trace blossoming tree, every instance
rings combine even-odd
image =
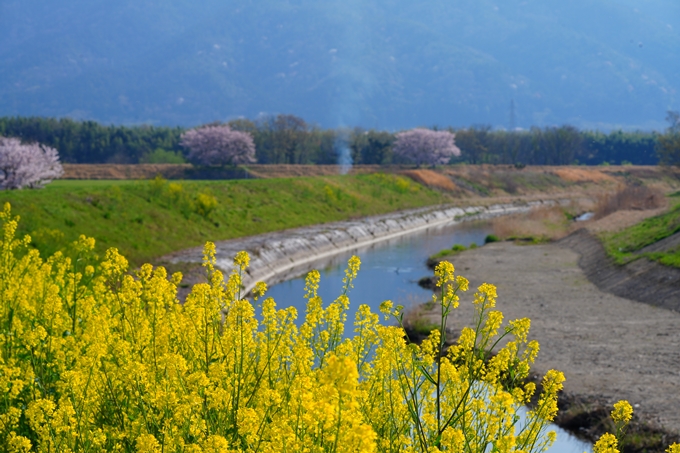
[[[455,134],[447,131],[435,131],[421,128],[417,128],[412,130],[403,132],[396,134],[396,140],[393,146],[393,153],[414,162],[419,166],[424,164],[429,165],[439,165],[448,163],[451,157],[460,155],[460,150],[454,143]]]
[[[36,143],[22,144],[19,138],[12,138],[0,137],[0,189],[18,189],[26,187],[35,188],[41,187],[63,174],[63,169],[59,160],[59,156],[56,149]]]
[[[210,125],[186,131],[181,137],[181,145],[189,149],[188,160],[199,165],[236,165],[256,162],[255,155],[255,146],[251,135],[245,132],[232,130],[228,125]]]

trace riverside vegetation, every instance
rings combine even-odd
[[[680,191],[664,196],[662,192],[643,185],[628,185],[601,199],[591,207],[593,211],[593,220],[599,220],[618,211],[640,211],[664,208],[665,212],[652,216],[632,225],[617,231],[601,231],[595,234],[601,242],[607,254],[616,264],[623,265],[635,260],[643,258],[671,267],[680,268],[680,240],[671,240],[680,230]],[[538,209],[526,214],[516,215],[494,222],[494,231],[505,240],[513,240],[518,243],[533,244],[552,241],[561,238],[583,226],[589,226],[588,222],[574,222],[575,217],[584,211],[583,206],[572,204],[565,206],[560,206]],[[433,256],[431,260],[433,266],[438,260],[450,257],[458,251],[455,247],[450,250],[444,250]],[[663,240],[667,242],[659,247],[648,248]]]
[[[468,282],[447,261],[437,266],[438,290],[433,300],[440,308],[440,324],[420,346],[406,342],[402,327],[381,325],[379,315],[362,305],[354,321],[353,335],[344,334],[349,295],[360,265],[358,258],[350,258],[341,295],[325,307],[318,294],[319,272],[309,273],[306,282],[307,311],[299,329],[295,308],[277,309],[274,299],[264,298],[266,284],[256,285],[254,303],[242,297],[240,282],[250,258],[244,251],[235,256],[235,270],[226,277],[214,267],[215,247],[207,242],[203,261],[209,283],[195,285],[184,305],[177,302],[176,291],[182,276],[147,264],[131,274],[127,260],[112,248],[99,260],[93,256],[95,241],[82,235],[74,245],[77,254],[72,260],[59,252],[43,260],[37,250],[29,248],[31,237],[16,238],[18,222],[7,203],[0,215],[2,238],[0,245],[0,389],[0,452],[174,452],[377,451],[540,452],[553,442],[555,434],[545,430],[557,411],[557,396],[565,376],[550,370],[543,379],[540,394],[524,420],[516,412],[535,395],[536,385],[525,381],[540,347],[528,338],[530,320],[518,319],[503,325],[503,314],[495,309],[496,287],[484,283],[473,296],[476,315],[471,327],[463,329],[454,345],[445,350],[448,315],[459,305],[459,294],[468,289]],[[627,401],[614,406],[615,434],[605,434],[594,446],[595,453],[614,453],[633,411]],[[402,320],[401,308],[386,300],[381,306],[382,315]],[[680,445],[672,445],[667,452],[680,453]]]
[[[669,198],[672,207],[665,213],[652,217],[618,232],[600,234],[600,237],[607,252],[617,264],[624,264],[640,258],[646,258],[660,263],[664,265],[680,268],[680,250],[676,244],[671,244],[663,250],[653,251],[645,251],[646,247],[677,234],[680,230],[680,202],[676,201],[680,193],[674,193]]]
[[[135,266],[170,252],[200,245],[208,240],[221,240],[285,229],[450,202],[451,197],[398,175],[372,173],[374,174],[316,177],[281,178],[266,180],[196,181],[169,181],[159,178],[148,181],[56,181],[40,191],[4,191],[0,193],[0,202],[10,202],[22,219],[19,234],[31,234],[31,247],[37,248],[44,259],[59,250],[66,251],[81,233],[97,238],[96,251],[101,254],[109,247],[116,246]]]

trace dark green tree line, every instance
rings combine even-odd
[[[461,156],[453,158],[451,163],[528,165],[608,164],[631,164],[652,165],[659,163],[659,155],[663,162],[680,161],[680,157],[673,159],[671,151],[679,134],[677,125],[666,133],[613,131],[609,133],[594,131],[581,131],[571,126],[557,126],[518,131],[493,130],[490,126],[478,125],[461,129],[446,129],[456,134],[455,143],[462,151]],[[25,142],[38,142],[57,149],[64,163],[109,163],[178,162],[189,153],[180,144],[180,135],[188,129],[178,127],[132,126],[103,125],[92,121],[30,117],[0,117],[0,136],[21,138]],[[369,164],[384,165],[409,163],[392,152],[396,132],[359,129],[323,129],[293,115],[282,114],[262,117],[255,120],[243,119],[232,120],[228,124],[232,129],[249,133],[255,142],[257,164],[336,164],[340,153],[348,151],[354,164]]]
[[[658,152],[661,164],[680,166],[680,112],[676,111],[669,111],[666,119],[669,123],[669,126],[665,134],[659,137],[658,144]]]
[[[38,142],[57,149],[63,162],[70,163],[138,163],[143,156],[159,148],[167,151],[184,152],[179,143],[180,136],[184,129],[178,127],[174,128],[147,126],[128,127],[124,126],[105,126],[93,121],[76,121],[69,119],[61,119],[30,117],[0,117],[0,136],[16,137],[28,142]]]

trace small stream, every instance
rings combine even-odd
[[[463,224],[452,226],[444,226],[427,230],[369,246],[338,255],[329,260],[319,262],[315,267],[321,274],[319,294],[326,303],[333,301],[341,292],[344,273],[348,259],[355,254],[361,258],[361,268],[349,294],[351,304],[348,319],[354,319],[354,312],[360,304],[368,304],[374,312],[378,312],[380,303],[387,299],[407,307],[425,302],[430,299],[432,292],[418,286],[417,282],[421,277],[432,275],[432,271],[426,267],[425,262],[430,255],[456,244],[468,246],[473,243],[482,245],[486,236],[492,231],[485,223]],[[274,285],[268,291],[267,295],[296,307],[301,317],[304,313],[306,302],[304,298],[304,274],[299,277]]]
[[[448,225],[434,228],[355,250],[318,263],[315,267],[321,272],[319,294],[327,305],[341,293],[344,271],[348,259],[355,254],[361,258],[361,269],[349,294],[350,300],[349,320],[353,320],[355,311],[360,304],[368,304],[373,312],[378,312],[380,303],[388,299],[407,307],[422,303],[430,299],[432,292],[421,288],[416,284],[420,278],[432,274],[425,264],[426,259],[432,254],[456,244],[468,246],[473,243],[483,245],[485,237],[492,232],[488,224],[479,222]],[[296,306],[300,318],[304,317],[306,302],[304,298],[304,274],[296,278],[277,284],[269,288],[267,294],[276,300],[280,308],[289,305]],[[592,452],[592,444],[582,441],[557,426],[552,426],[558,433],[557,440],[549,452],[554,453],[577,453]]]

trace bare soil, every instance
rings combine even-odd
[[[336,165],[252,165],[236,169],[227,167],[202,169],[189,164],[64,164],[64,179],[107,179],[111,180],[124,179],[151,179],[159,175],[167,179],[213,179],[254,178],[295,177],[304,176],[319,176],[340,174],[341,168]],[[350,173],[366,173],[380,171],[382,167],[375,165],[358,165],[351,168]]]
[[[63,164],[64,174],[62,179],[90,179],[97,180],[101,179],[108,180],[135,179],[150,179],[160,175],[167,179],[181,178],[185,170],[191,168],[191,164],[138,164],[134,165],[122,164]]]

